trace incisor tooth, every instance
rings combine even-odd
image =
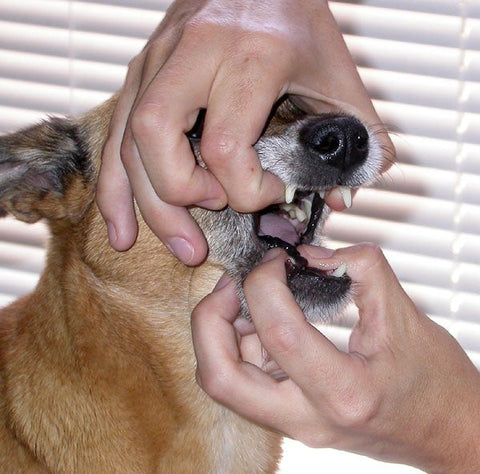
[[[345,263],[342,263],[331,275],[331,276],[336,277],[341,277],[346,274],[347,266]]]
[[[340,192],[344,203],[346,207],[346,208],[350,208],[352,204],[352,196],[351,189],[347,187],[341,186],[340,185],[339,190]]]
[[[307,214],[301,209],[297,207],[295,211],[296,213],[296,218],[298,221],[303,223],[304,222],[307,220]]]
[[[287,204],[292,203],[296,191],[296,187],[294,185],[288,184],[286,185],[285,196],[285,200]]]

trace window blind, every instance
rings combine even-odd
[[[327,235],[333,247],[369,240],[380,244],[407,291],[421,309],[451,332],[463,346],[476,365],[480,367],[480,135],[480,0],[350,0],[330,2],[361,75],[383,120],[391,131],[398,153],[398,161],[376,185],[357,194],[353,208],[347,212],[333,214],[327,225]],[[75,114],[87,110],[105,99],[122,84],[128,62],[143,46],[146,39],[161,19],[169,1],[149,0],[24,0],[0,3],[0,132],[10,131],[50,114]],[[46,230],[42,224],[29,226],[7,218],[0,221],[0,306],[33,288],[43,265]],[[325,474],[355,468],[355,472],[375,473],[416,472],[406,466],[386,465],[353,455],[327,450],[310,450],[288,440],[281,472],[317,472],[320,466]],[[345,346],[356,315],[352,309],[341,324],[321,329],[341,347]]]

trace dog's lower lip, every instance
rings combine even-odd
[[[313,239],[315,231],[322,214],[325,202],[323,198],[316,192],[312,204],[312,213],[307,226],[303,234],[299,236],[299,243],[290,243],[277,236],[267,235],[257,235],[257,237],[265,246],[267,250],[280,247],[285,250],[289,257],[285,264],[288,279],[294,278],[296,275],[301,274],[317,278],[336,278],[325,271],[315,268],[309,267],[307,259],[300,255],[296,245],[305,244],[309,244]]]
[[[296,246],[302,244],[310,244],[314,237],[315,232],[322,215],[325,203],[324,199],[317,193],[302,192],[299,197],[299,201],[311,194],[314,196],[310,198],[311,204],[311,208],[308,213],[310,214],[308,223],[304,226],[302,230],[297,230],[297,234],[293,237],[294,231],[294,226],[287,226],[291,231],[285,231],[285,226],[275,226],[271,224],[267,230],[266,222],[268,217],[270,221],[280,221],[286,223],[281,218],[275,215],[281,210],[281,206],[273,206],[256,215],[257,238],[265,244],[268,249],[275,247],[283,247],[289,254],[289,249],[295,249]],[[284,228],[282,232],[280,227]]]

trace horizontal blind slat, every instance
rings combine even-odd
[[[139,53],[146,41],[142,38],[129,37],[77,31],[71,32],[58,28],[25,25],[0,21],[0,49],[31,54],[33,53],[48,56],[58,57],[73,60],[78,59],[124,65],[128,63],[133,56]],[[33,36],[35,41],[30,41]]]
[[[6,106],[11,106],[22,107],[26,110],[35,109],[39,111],[43,110],[50,114],[67,115],[72,113],[72,110],[87,110],[92,108],[104,101],[111,95],[110,92],[103,92],[88,90],[77,88],[73,90],[67,87],[28,83],[24,81],[14,81],[0,78],[0,103]]]
[[[458,2],[452,2],[452,0],[424,0],[420,1],[416,0],[362,0],[361,4],[367,6],[407,11],[411,13],[418,12],[430,13],[446,15],[453,15],[457,16],[459,12]],[[330,1],[329,4],[340,4],[344,6],[349,5],[358,5],[358,0],[344,0],[340,1]],[[473,13],[472,16],[476,16]]]
[[[461,18],[453,15],[442,15],[435,12],[425,13],[417,11],[414,15],[409,11],[404,11],[397,8],[381,8],[362,5],[345,5],[341,3],[332,3],[331,8],[334,15],[343,31],[363,37],[401,41],[409,41],[416,44],[430,44],[448,47],[458,47],[462,28]]]
[[[463,252],[465,256],[471,258],[471,263],[478,264],[480,260],[480,239],[475,234],[469,239],[467,234],[459,234],[454,230],[447,230],[411,224],[407,222],[399,222],[375,219],[363,216],[357,216],[352,214],[341,216],[335,213],[329,217],[325,230],[330,239],[351,243],[376,242],[386,248],[405,252],[413,256],[422,255],[448,260],[453,258],[453,249],[460,235],[465,237]]]
[[[142,38],[148,37],[164,16],[162,2],[157,1],[154,8],[143,8],[136,2],[131,5],[122,5],[118,2],[111,4],[94,3],[81,1],[56,0],[52,5],[52,0],[22,0],[22,2],[9,2],[2,6],[2,18],[10,22],[32,27],[39,26],[67,30],[74,32],[80,30],[120,36],[128,36]]]

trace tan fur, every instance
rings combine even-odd
[[[0,313],[0,473],[58,472],[63,473],[255,473],[275,471],[280,453],[280,437],[240,418],[209,399],[195,383],[195,363],[190,334],[190,313],[198,301],[212,289],[224,269],[208,261],[197,268],[187,268],[173,258],[142,221],[137,243],[129,252],[119,253],[111,249],[107,241],[104,225],[94,202],[94,181],[72,178],[64,194],[46,193],[43,197],[32,191],[20,196],[13,192],[2,197],[1,206],[21,219],[31,221],[47,216],[51,230],[46,266],[35,292],[15,302]],[[115,99],[80,119],[80,128],[85,132],[94,161],[94,175],[98,172],[102,147],[114,103]]]

